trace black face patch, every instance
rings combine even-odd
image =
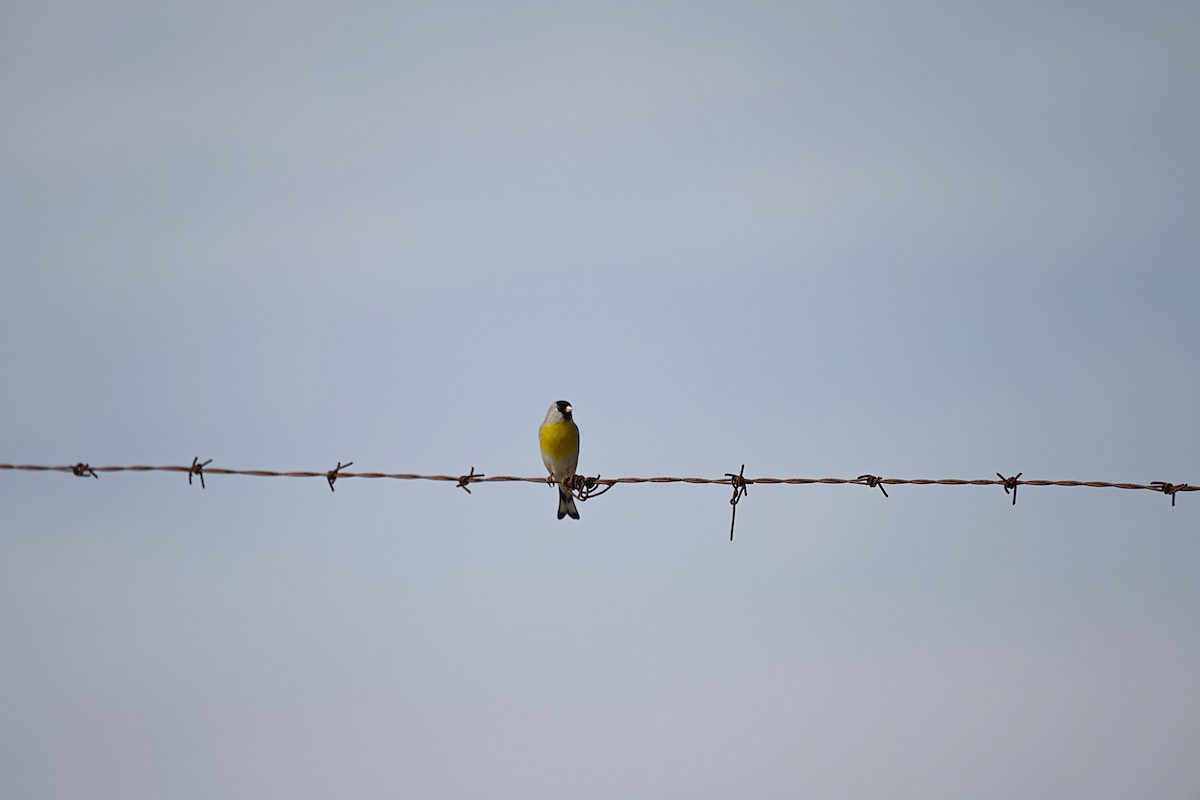
[[[573,418],[570,410],[570,402],[563,400],[556,401],[557,408],[564,418],[569,421]]]

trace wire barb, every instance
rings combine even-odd
[[[600,496],[608,491],[614,486],[616,482],[601,482],[599,473],[593,477],[578,475],[574,475],[566,478],[559,483],[567,488],[575,498],[582,502],[592,497]]]
[[[886,498],[889,496],[882,484],[883,479],[879,476],[869,474],[865,474],[859,476],[855,481],[864,482],[866,486],[873,488],[878,487]]]
[[[203,469],[212,462],[212,458],[200,463],[197,455],[193,460],[192,464],[188,471],[188,482],[191,486],[193,475],[199,476],[201,488],[206,489]]]
[[[79,462],[71,468],[72,472],[75,476],[82,477],[90,476],[94,478],[98,479],[99,477],[89,464],[83,462]]]
[[[1175,508],[1176,497],[1178,491],[1189,491],[1194,490],[1198,487],[1192,487],[1185,483],[1183,484],[1175,485],[1168,482],[1154,481],[1150,484],[1165,494],[1171,495],[1171,506]]]
[[[474,479],[487,477],[484,473],[476,474],[473,466],[470,467],[470,474],[459,476],[457,487],[462,489],[469,494],[471,494],[468,484]]]
[[[336,467],[325,474],[331,492],[334,492],[334,482],[338,479],[340,470],[347,467],[351,466],[354,462],[347,462],[346,464],[342,464],[339,459]]]
[[[744,475],[745,464],[743,464],[738,474],[728,473],[724,473],[728,477],[733,488],[733,493],[729,502],[732,506],[731,515],[730,540],[732,542],[734,538],[734,529],[736,521],[736,511],[737,505],[741,498],[748,494],[748,485]]]
[[[1023,473],[1018,473],[1014,476],[1010,477],[1006,477],[997,471],[996,475],[1001,481],[1006,494],[1011,490],[1012,496],[1012,505],[1015,506],[1016,502],[1017,487],[1022,483],[1018,480]]]

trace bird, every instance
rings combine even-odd
[[[557,518],[561,520],[566,516],[579,520],[579,513],[569,487],[564,485],[564,481],[574,476],[578,462],[579,448],[579,430],[572,418],[573,408],[569,401],[559,400],[550,405],[545,418],[539,429],[539,441],[542,458],[552,482],[558,482],[559,496]]]

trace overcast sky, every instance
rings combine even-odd
[[[1196,3],[566,2],[116,3],[9,2],[0,7],[0,415],[0,463],[184,464],[212,457],[214,467],[324,470],[353,459],[355,470],[540,476],[535,432],[552,400],[575,404],[585,474],[779,477],[993,478],[1200,482],[1200,146],[1200,7]],[[728,486],[620,486],[558,523],[550,487],[386,481],[209,477],[204,491],[178,474],[0,474],[0,796],[18,798],[496,797],[1195,798],[1200,794],[1200,498],[1108,489],[1023,487],[1015,508],[1000,487],[808,486],[756,486],[738,507],[737,540],[728,542]]]

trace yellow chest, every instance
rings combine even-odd
[[[554,459],[560,459],[565,458],[578,451],[579,441],[578,428],[573,424],[565,421],[542,426],[539,432],[539,439],[542,452]]]

